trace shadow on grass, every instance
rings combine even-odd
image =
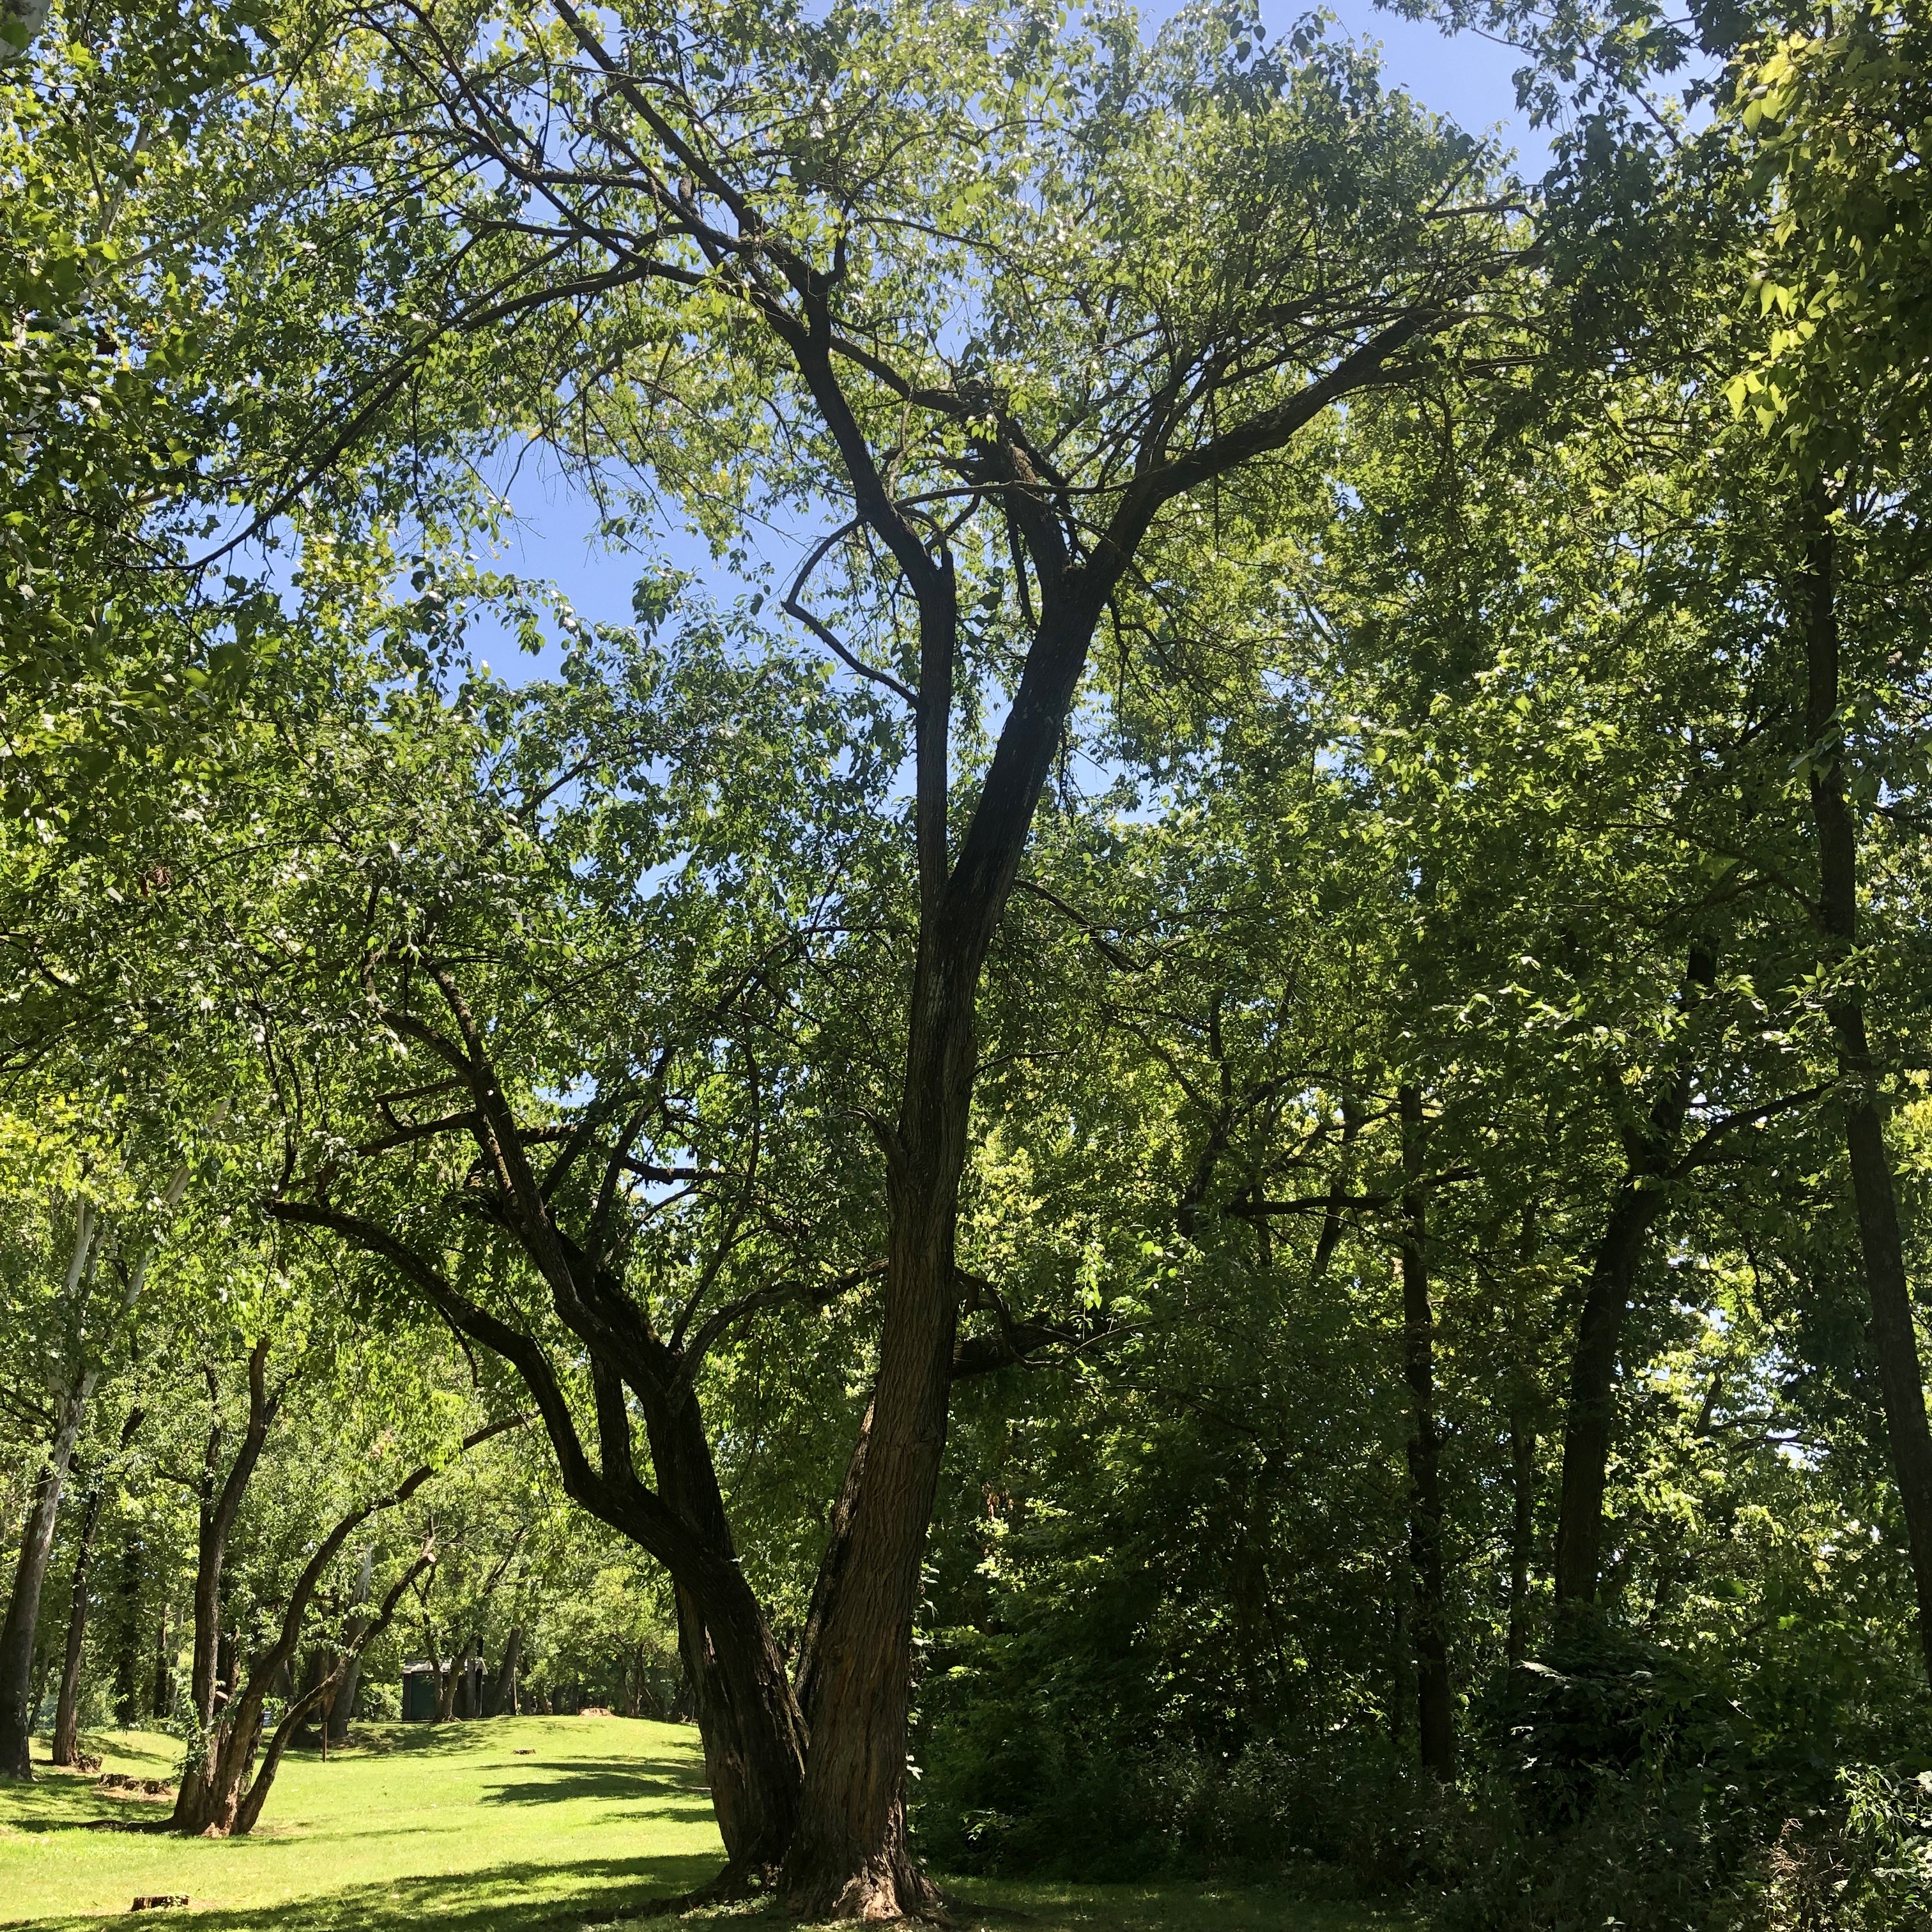
[[[380,1755],[404,1754],[416,1756],[469,1755],[494,1744],[508,1750],[512,1734],[506,1726],[500,1730],[500,1720],[485,1719],[376,1724],[357,1724],[351,1726],[348,1748],[332,1745],[329,1762],[343,1759],[352,1761]],[[310,1744],[299,1753],[302,1762],[320,1762],[320,1751]]]
[[[433,1755],[475,1754],[479,1748],[528,1749],[526,1740],[544,1734],[525,1729],[532,1720],[504,1718],[356,1724],[350,1728],[349,1749],[332,1745],[330,1758],[366,1756],[398,1753]],[[632,1720],[562,1718],[535,1720],[544,1726],[590,1740],[602,1732],[613,1741],[644,1727]],[[301,1752],[304,1761],[316,1762],[320,1754],[310,1745]],[[692,1756],[699,1753],[695,1726],[688,1729]]]
[[[694,1806],[707,1814],[710,1808],[708,1793],[693,1780],[694,1767],[669,1760],[558,1760],[515,1766],[520,1780],[499,1786],[482,1802],[490,1804],[544,1804],[582,1799],[634,1802],[650,1798],[686,1801],[682,1808],[675,1803],[657,1808],[668,1813]],[[520,1774],[553,1774],[524,1780]]]
[[[107,1822],[142,1825],[170,1815],[172,1800],[109,1798],[95,1790],[96,1773],[74,1773],[36,1763],[32,1784],[0,1785],[0,1822],[28,1833]]]
[[[578,1862],[566,1870],[537,1862],[502,1864],[463,1874],[413,1876],[344,1889],[323,1897],[232,1910],[196,1910],[190,1922],[194,1932],[260,1932],[271,1922],[277,1932],[401,1932],[401,1928],[428,1924],[451,1932],[566,1932],[590,1921],[611,1921],[641,1910],[656,1901],[690,1892],[716,1876],[721,1858],[713,1853]],[[32,1926],[38,1932],[98,1926],[98,1918],[77,1915],[69,1918],[0,1918],[0,1931]]]

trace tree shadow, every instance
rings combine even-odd
[[[0,1822],[28,1832],[98,1826],[142,1826],[170,1815],[172,1799],[112,1797],[96,1790],[97,1773],[78,1773],[36,1763],[32,1784],[0,1785]]]
[[[474,1755],[480,1748],[494,1747],[510,1751],[532,1748],[512,1741],[542,1738],[544,1733],[522,1728],[534,1721],[546,1726],[571,1726],[572,1736],[594,1737],[598,1726],[626,1724],[628,1720],[565,1718],[532,1720],[505,1718],[440,1720],[358,1722],[351,1727],[348,1746],[331,1745],[329,1759],[362,1760],[394,1754],[414,1755]],[[311,1765],[320,1762],[320,1752],[311,1746],[301,1751],[299,1761]],[[699,1748],[694,1726],[688,1748],[694,1762],[698,1760]]]
[[[466,1874],[406,1877],[347,1888],[321,1897],[278,1903],[271,1912],[258,1906],[226,1910],[196,1908],[191,1920],[194,1932],[260,1932],[271,1922],[277,1932],[387,1932],[426,1924],[452,1932],[574,1932],[588,1922],[608,1922],[648,1911],[653,1904],[694,1890],[717,1875],[720,1854],[648,1856],[576,1863],[566,1872],[553,1865],[531,1862],[485,1867]],[[72,1918],[0,1918],[0,1929],[92,1927],[98,1921],[76,1915]]]
[[[481,1801],[487,1804],[547,1804],[576,1799],[592,1799],[634,1803],[648,1798],[673,1801],[656,1808],[668,1815],[684,1810],[707,1816],[711,1808],[708,1792],[689,1774],[693,1768],[668,1760],[556,1760],[518,1766],[518,1780],[497,1787]],[[551,1774],[532,1778],[526,1773]]]

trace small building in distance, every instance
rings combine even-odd
[[[431,1721],[438,1716],[439,1672],[434,1663],[420,1660],[405,1663],[402,1672],[400,1714],[403,1721]]]

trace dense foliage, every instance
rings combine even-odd
[[[1533,187],[1312,18],[1276,36],[1244,4],[1192,6],[1156,32],[1107,5],[435,6],[250,1],[183,12],[8,14],[0,90],[4,527],[0,532],[0,1485],[10,1594],[0,1644],[0,1773],[134,1722],[182,1738],[181,1830],[248,1831],[286,1749],[326,1748],[358,1717],[463,1718],[586,1703],[698,1724],[735,1888],[859,1917],[925,1909],[938,1871],[1285,1870],[1312,1892],[1407,1892],[1443,1927],[1906,1928],[1932,1914],[1932,1460],[1920,1312],[1932,1256],[1928,771],[1932,740],[1924,8],[1442,7],[1442,23],[1511,40],[1556,159]],[[637,578],[633,622],[593,627],[503,554],[522,448],[566,474]],[[652,554],[666,522],[710,546],[722,591]]]

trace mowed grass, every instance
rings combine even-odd
[[[692,1729],[615,1718],[564,1717],[369,1729],[326,1764],[308,1755],[285,1760],[262,1826],[250,1837],[220,1842],[98,1827],[164,1818],[165,1804],[99,1794],[94,1778],[53,1771],[39,1762],[33,1786],[0,1785],[0,1927],[69,1932],[128,1912],[136,1896],[187,1894],[191,1905],[142,1926],[191,1917],[199,1932],[394,1932],[426,1924],[452,1932],[556,1932],[629,1918],[655,1900],[694,1888],[716,1874],[723,1858]],[[1273,1888],[1177,1883],[1100,1886],[970,1879],[944,1881],[960,1932],[1363,1932],[1404,1922],[1366,1906],[1301,1904]],[[172,1739],[136,1732],[107,1732],[89,1741],[109,1772],[170,1778],[177,1760]],[[770,1915],[737,1906],[691,1915],[692,1931],[746,1932]]]
[[[285,1759],[260,1825],[248,1837],[221,1841],[84,1828],[90,1820],[164,1818],[164,1805],[97,1795],[94,1779],[37,1766],[34,1787],[0,1786],[0,1925],[68,1928],[128,1911],[136,1895],[187,1894],[201,1931],[272,1926],[292,1932],[340,1932],[429,1923],[448,1928],[528,1928],[574,1916],[611,1916],[645,1899],[692,1888],[716,1874],[722,1856],[692,1730],[615,1718],[509,1719],[370,1730],[368,1743],[321,1761],[308,1754]],[[172,1778],[178,1748],[166,1737],[109,1732],[89,1741],[104,1754],[104,1771]]]

